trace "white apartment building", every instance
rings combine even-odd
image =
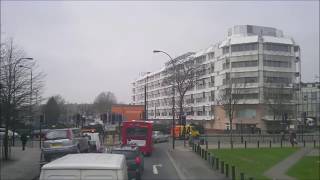
[[[299,106],[298,111],[298,118],[300,125],[304,124],[308,126],[320,125],[320,83],[318,82],[314,82],[312,83],[302,83],[301,90],[300,92],[297,92],[297,97],[299,97],[298,102]],[[307,119],[304,123],[303,119],[305,118]]]
[[[280,102],[289,107],[287,111],[288,116],[287,121],[288,125],[293,123],[297,118],[296,114],[297,108],[293,92],[295,87],[294,84],[300,81],[300,48],[292,38],[284,36],[282,31],[274,28],[248,25],[236,25],[228,30],[228,35],[224,40],[198,52],[190,52],[176,58],[184,58],[186,62],[193,61],[197,64],[201,64],[201,75],[197,80],[195,87],[186,93],[184,100],[184,111],[187,118],[187,123],[194,122],[203,124],[207,130],[222,131],[230,128],[229,120],[223,108],[218,102],[221,92],[227,88],[227,84],[230,80],[238,85],[238,93],[239,101],[234,114],[233,125],[233,130],[248,130],[257,129],[264,130],[273,129],[280,126],[283,119],[279,117],[275,117],[271,110],[270,105],[267,105],[265,96],[276,92],[280,89],[287,102]],[[144,87],[147,85],[147,103],[148,119],[164,122],[169,122],[172,118],[172,94],[171,87],[162,82],[166,75],[165,71],[166,65],[158,71],[145,74],[136,79],[132,84],[132,104],[144,105]]]

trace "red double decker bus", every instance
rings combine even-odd
[[[122,144],[126,145],[127,144],[136,144],[144,155],[149,156],[152,154],[153,148],[152,133],[153,123],[154,122],[150,121],[132,120],[130,121],[124,121],[122,124],[122,128],[121,132],[122,138]]]

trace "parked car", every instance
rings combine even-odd
[[[144,169],[144,158],[142,154],[139,150],[139,147],[137,146],[131,145],[124,145],[122,146],[113,148],[111,151],[112,154],[121,154],[125,155],[127,164],[128,172],[128,178],[131,179],[137,179],[137,180],[141,179]]]
[[[40,180],[48,180],[71,179],[88,180],[97,179],[102,179],[123,180],[127,180],[128,176],[125,156],[121,154],[91,153],[87,153],[85,154],[69,154],[53,161],[44,165],[41,169]]]
[[[48,131],[48,132],[45,137],[43,144],[42,152],[45,160],[46,161],[48,162],[53,159],[67,154],[74,153],[87,152],[89,151],[89,147],[88,138],[80,134],[80,129],[76,128],[71,129],[69,128],[67,129],[56,129]]]
[[[14,132],[10,130],[8,130],[8,136],[10,139],[13,135],[13,133],[15,138],[19,138],[21,136],[16,132],[12,133]],[[2,139],[5,135],[5,128],[2,128],[1,126],[0,131],[0,139]]]
[[[89,151],[92,152],[102,152],[103,150],[103,148],[101,144],[101,140],[99,134],[100,133],[84,133],[84,135],[88,136],[89,140]]]
[[[161,142],[165,142],[169,141],[169,135],[165,134],[160,131],[153,131],[153,136],[152,134],[153,142],[156,143]]]

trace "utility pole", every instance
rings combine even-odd
[[[169,54],[163,51],[159,50],[153,50],[153,53],[163,53],[167,55],[170,59],[170,61],[172,65],[173,69],[174,81],[172,85],[172,90],[173,94],[172,101],[172,147],[174,150],[175,146],[175,86],[176,80],[175,69],[175,65],[173,60]]]
[[[175,146],[175,88],[173,84],[172,86],[172,94],[173,92],[172,97],[172,135],[173,133],[172,138],[172,142],[173,140],[172,147],[174,150]]]
[[[145,110],[144,119],[146,122],[147,118],[147,84],[145,81],[144,93],[144,97],[145,95],[144,100],[144,112]]]

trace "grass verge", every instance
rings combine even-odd
[[[288,170],[287,175],[297,178],[299,180],[309,180],[318,179],[320,176],[320,156],[306,156],[301,159],[293,166]]]
[[[245,175],[245,179],[252,177],[255,179],[269,179],[263,175],[263,173],[279,162],[298,150],[298,148],[262,148],[258,149],[254,148],[250,148],[246,149],[214,149],[210,150],[210,153],[213,153],[215,157],[217,157],[224,162],[229,164],[230,168],[233,164],[236,168],[237,179],[240,179],[240,172],[243,172]],[[230,170],[231,173],[231,167]]]

